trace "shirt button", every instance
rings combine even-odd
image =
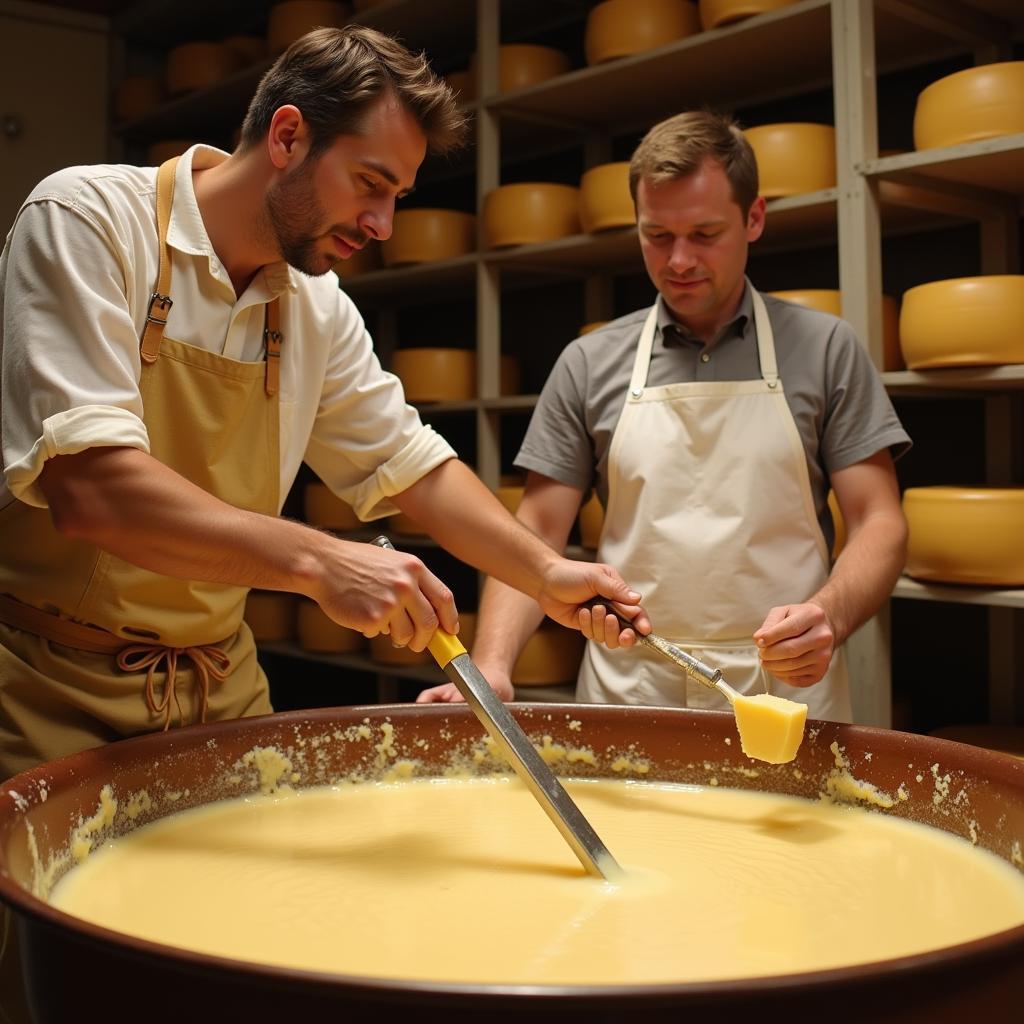
[[[710,361],[710,355],[706,352],[701,354],[700,358],[701,362],[706,363]]]

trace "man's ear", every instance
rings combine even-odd
[[[300,110],[292,104],[279,107],[272,116],[267,139],[268,152],[272,163],[278,169],[283,170],[301,163],[309,150],[309,130]]]
[[[746,236],[748,243],[752,243],[761,237],[765,226],[766,210],[766,203],[763,196],[757,196],[753,202],[748,212],[746,226]]]

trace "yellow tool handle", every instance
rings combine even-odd
[[[426,647],[443,670],[454,658],[466,653],[466,649],[456,635],[449,633],[439,627]]]

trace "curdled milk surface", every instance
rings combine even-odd
[[[208,953],[318,971],[461,982],[616,984],[685,982],[808,971],[922,952],[1024,924],[1024,876],[997,858],[943,832],[874,813],[766,793],[649,783],[568,781],[565,785],[628,875],[617,885],[588,877],[529,793],[515,780],[493,778],[350,785],[236,799],[172,815],[97,849],[58,884],[50,901],[58,908],[119,931]]]

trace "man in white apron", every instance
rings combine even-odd
[[[572,343],[561,355],[541,396],[515,465],[530,472],[518,518],[562,551],[583,499],[593,486],[606,507],[598,558],[610,560],[641,593],[655,631],[716,668],[739,692],[769,691],[807,704],[812,717],[848,722],[852,715],[842,642],[887,599],[903,564],[906,532],[891,455],[910,443],[863,348],[842,320],[759,295],[745,277],[748,246],[762,234],[765,216],[754,156],[738,127],[718,115],[688,112],[653,127],[633,155],[631,174],[643,260],[660,297],[650,309],[630,314]],[[587,633],[606,642],[587,644],[576,692],[581,701],[716,708],[725,701],[646,648],[617,649],[631,634],[601,607],[592,614]],[[491,579],[481,602],[474,658],[503,698],[511,699],[510,673],[519,650],[542,616],[535,603]],[[828,560],[832,526],[826,505],[831,484],[848,529],[848,543],[833,567]],[[459,699],[451,686],[424,691],[421,701]]]

